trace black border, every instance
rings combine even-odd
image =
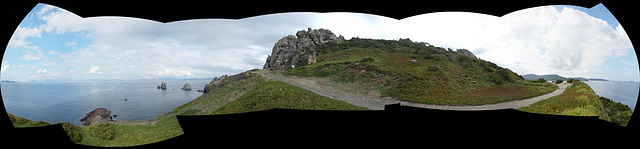
[[[409,144],[429,142],[439,144],[443,142],[434,142],[425,137],[435,137],[439,141],[499,140],[503,139],[514,140],[540,135],[544,137],[534,142],[539,143],[546,138],[567,139],[573,140],[572,137],[587,137],[591,135],[598,139],[605,139],[594,143],[606,143],[606,140],[625,142],[618,139],[631,138],[638,138],[636,120],[639,112],[635,112],[627,127],[619,129],[597,122],[561,116],[552,118],[554,122],[544,121],[533,121],[521,118],[509,120],[495,118],[500,117],[513,118],[514,115],[537,119],[548,115],[528,114],[506,110],[475,112],[466,112],[417,109],[393,105],[391,110],[367,112],[345,112],[327,111],[318,113],[314,111],[269,110],[264,112],[207,117],[190,122],[194,117],[180,117],[182,126],[193,125],[197,127],[183,128],[186,134],[172,139],[138,147],[196,147],[201,145],[205,147],[224,147],[211,145],[217,143],[241,146],[287,146],[293,142],[281,139],[293,140],[306,145],[301,147],[314,147],[321,143],[354,145],[364,143],[358,141],[366,141],[368,146]],[[607,7],[624,27],[633,43],[637,43],[637,24],[634,5],[631,1],[603,1],[587,0],[553,1],[548,0],[536,1],[511,1],[507,2],[491,1],[466,1],[444,0],[436,2],[430,1],[352,1],[348,2],[331,0],[327,1],[137,1],[133,2],[120,0],[110,1],[60,1],[43,0],[35,1],[3,2],[0,7],[3,22],[1,37],[6,44],[19,23],[37,3],[44,3],[60,7],[83,17],[102,16],[121,16],[141,18],[162,22],[167,22],[192,19],[213,18],[237,19],[267,14],[290,12],[353,12],[374,14],[399,19],[426,13],[448,11],[472,12],[500,16],[515,11],[528,8],[549,5],[574,5],[590,8],[602,2]],[[65,136],[60,125],[32,128],[13,128],[7,116],[0,113],[2,123],[3,145],[17,147],[41,147],[62,146],[74,148],[86,148],[87,146],[73,144]],[[220,131],[202,128],[203,131],[192,132],[201,128],[197,125],[209,121],[217,126],[228,127]],[[356,130],[330,124],[336,123],[357,124]],[[320,122],[304,117],[311,113],[316,117],[330,122]],[[364,130],[379,129],[375,134]],[[620,136],[599,136],[600,133]],[[464,116],[464,120],[451,118]],[[349,130],[354,130],[360,134],[352,134]],[[410,120],[417,117],[424,121]],[[296,116],[303,119],[288,119]],[[308,130],[313,133],[301,133]],[[231,142],[245,141],[237,144]],[[221,119],[226,123],[218,123]],[[234,138],[222,137],[226,135]],[[460,137],[470,135],[474,137]],[[274,122],[273,117],[279,120]],[[554,123],[561,125],[548,125]],[[327,125],[336,127],[323,127]],[[293,126],[287,124],[298,124]],[[455,145],[466,145],[459,143]]]

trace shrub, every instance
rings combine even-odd
[[[438,67],[436,66],[428,66],[427,69],[428,71],[435,72],[440,71]]]
[[[509,75],[509,73],[504,69],[500,69],[502,70],[498,70],[497,73],[502,77],[502,81],[503,79],[504,81],[513,83],[514,81]]]
[[[543,78],[540,78],[534,82],[538,83],[541,83],[548,82]]]
[[[562,80],[556,80],[555,83],[556,84],[562,83],[564,81]]]
[[[458,55],[457,61],[460,65],[466,68],[471,67],[472,67],[472,64],[473,60],[469,57],[464,55],[460,55],[459,57]]]
[[[427,56],[424,58],[431,59],[438,61],[446,61],[447,59],[447,57],[445,55],[441,54],[432,54]]]
[[[112,123],[99,123],[95,128],[92,134],[92,136],[107,140],[111,140],[115,137],[115,133],[116,131]]]
[[[579,89],[574,93],[579,94],[587,93],[588,91],[588,90],[584,88],[581,88]]]
[[[569,80],[568,78],[567,83],[572,83],[577,80],[574,79],[572,78],[570,79]]]
[[[375,60],[374,59],[370,57],[367,57],[362,59],[358,62],[374,62]]]
[[[83,139],[82,129],[78,126],[71,124],[68,122],[62,122],[61,124],[63,128],[69,137],[72,142],[77,143],[81,142]]]

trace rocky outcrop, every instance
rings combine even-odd
[[[191,90],[191,85],[187,83],[183,86],[184,87],[180,89],[184,90]]]
[[[212,88],[218,84],[223,80],[229,76],[226,75],[225,75],[218,77],[214,77],[214,79],[208,84],[206,84],[203,90],[203,93],[205,93],[209,92]]]
[[[157,89],[161,89],[166,90],[167,89],[166,84],[167,83],[162,82],[160,86],[159,84],[157,87]]]
[[[86,114],[87,115],[80,120],[81,121],[83,126],[94,126],[100,123],[113,121],[111,115],[110,117],[111,111],[108,110],[104,108],[98,108],[94,110]]]
[[[313,29],[309,28],[306,30],[301,30],[296,33],[296,35],[289,35],[282,38],[274,45],[271,55],[269,55],[263,68],[263,69],[282,70],[290,69],[294,67],[306,65],[316,63],[316,46],[322,44],[329,42],[335,42],[340,43],[343,39],[338,37],[329,30],[325,29]]]
[[[464,49],[457,49],[457,50],[456,52],[462,55],[468,56],[469,57],[475,60],[479,59],[473,54],[473,53],[468,50]]]

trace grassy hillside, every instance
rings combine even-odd
[[[29,127],[34,127],[45,126],[50,125],[50,123],[43,121],[37,121],[39,122],[34,121],[24,118],[16,116],[10,113],[7,113],[14,127],[18,128]]]
[[[406,101],[430,104],[449,105],[478,105],[496,103],[542,95],[554,91],[557,87],[552,84],[544,82],[538,83],[526,81],[511,70],[500,67],[491,62],[479,59],[475,59],[452,50],[431,46],[425,43],[413,42],[407,39],[397,40],[354,39],[342,41],[342,44],[326,43],[317,47],[317,63],[299,67],[282,73],[288,75],[320,77],[327,77],[338,83],[373,84],[380,90],[383,96],[391,96]],[[418,63],[411,63],[414,59]]]
[[[593,90],[584,82],[576,81],[560,95],[543,100],[535,103],[530,106],[519,108],[519,110],[536,113],[551,114],[565,115],[580,116],[599,116],[600,119],[610,120],[609,116],[606,113],[604,108],[602,104]]]
[[[597,116],[601,119],[618,124],[618,125],[625,126],[630,118],[632,111],[628,106],[610,100],[606,98],[597,96],[593,90],[586,83],[579,81],[575,81],[572,86],[566,89],[563,94],[547,99],[538,102],[526,107],[519,108],[518,110],[535,113],[563,115],[578,116]]]
[[[248,92],[239,98],[221,107],[213,113],[216,114],[223,114],[247,112],[259,111],[277,108],[294,109],[317,110],[367,110],[366,108],[355,106],[342,101],[334,100],[330,98],[322,96],[306,90],[283,82],[275,81],[268,81],[257,85],[254,89]]]

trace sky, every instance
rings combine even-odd
[[[464,12],[441,12],[418,15],[398,20],[382,16],[358,13],[312,13],[300,12],[263,15],[236,20],[208,18],[163,23],[139,18],[101,16],[84,18],[58,7],[39,3],[24,19],[17,28],[7,46],[2,60],[0,80],[26,81],[33,80],[121,79],[210,78],[227,74],[231,75],[255,68],[261,69],[274,44],[282,37],[295,34],[299,30],[325,28],[348,39],[353,37],[395,40],[409,37],[412,41],[425,42],[435,46],[456,49],[468,49],[481,59],[490,61],[520,74],[557,74],[567,77],[582,77],[626,81],[640,81],[640,73],[635,52],[622,26],[602,4],[589,8],[559,5],[535,7],[517,11],[501,16]]]

